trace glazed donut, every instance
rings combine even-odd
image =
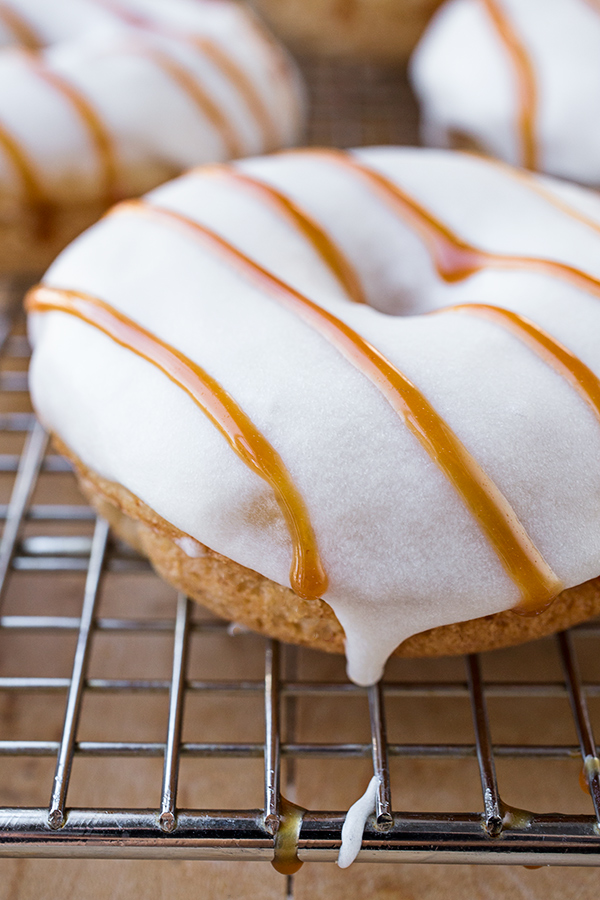
[[[60,249],[118,199],[142,193],[194,165],[286,147],[297,139],[302,119],[302,90],[297,72],[281,47],[259,26],[249,11],[229,0],[49,0],[12,0],[0,3],[0,173],[0,273],[42,272]]]
[[[388,656],[411,636],[452,623],[467,622],[464,641],[453,623],[446,643],[416,640],[417,653],[474,647],[472,625],[480,625],[479,647],[519,640],[600,610],[600,592],[594,583],[530,620],[508,611],[539,613],[562,591],[600,575],[600,199],[580,188],[537,178],[477,157],[445,151],[384,147],[352,151],[306,150],[199,169],[137,200],[120,204],[62,254],[27,299],[34,350],[30,379],[34,404],[42,420],[77,464],[85,487],[121,532],[142,543],[160,572],[217,611],[275,635],[340,651],[344,630],[349,676],[361,685],[376,681]]]
[[[412,81],[421,103],[423,142],[435,146],[478,150],[508,162],[594,186],[600,185],[600,134],[596,112],[600,103],[600,2],[594,0],[456,0],[449,0],[434,16],[411,61]]]

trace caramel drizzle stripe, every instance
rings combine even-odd
[[[560,582],[533,543],[506,499],[452,430],[420,391],[374,347],[344,323],[250,259],[214,232],[184,215],[140,201],[127,201],[114,208],[110,215],[133,213],[176,227],[200,240],[214,250],[246,278],[268,293],[323,337],[360,372],[372,382],[449,480],[486,535],[508,575],[520,589],[523,609],[534,611],[544,608],[563,589]]]
[[[244,10],[248,20],[251,31],[256,40],[266,51],[270,51],[275,60],[277,70],[276,77],[282,77],[287,83],[290,94],[286,102],[293,103],[297,115],[301,116],[303,112],[303,104],[298,93],[296,71],[288,53],[269,30],[262,22],[251,6],[247,5]]]
[[[428,249],[439,276],[448,283],[459,282],[487,268],[525,271],[557,278],[593,296],[600,298],[600,280],[573,266],[550,259],[516,256],[485,251],[462,240],[443,223],[388,178],[350,155],[338,150],[307,149],[302,151],[347,168],[363,179],[398,215],[414,229]]]
[[[213,377],[179,351],[103,301],[79,292],[52,288],[40,285],[28,294],[25,305],[28,312],[60,311],[76,317],[99,330],[115,342],[155,366],[190,397],[219,431],[239,458],[271,487],[283,514],[293,543],[293,560],[290,575],[290,583],[297,594],[306,599],[318,599],[327,589],[327,577],[323,568],[310,518],[303,499],[279,455],[237,403]]]
[[[531,192],[541,197],[548,203],[569,217],[600,233],[600,223],[576,208],[563,198],[556,195],[541,182],[536,176],[529,172],[510,165],[496,158],[486,157],[472,151],[462,150],[457,152],[475,159],[491,167],[499,169],[507,176],[519,182]]]
[[[31,211],[33,218],[33,224],[36,235],[41,241],[49,237],[52,227],[52,221],[55,205],[47,195],[38,175],[36,168],[26,152],[17,140],[0,123],[0,145],[20,179],[25,197],[25,201]]]
[[[265,150],[276,148],[279,144],[275,123],[258,91],[250,79],[226,51],[214,41],[205,37],[188,35],[156,22],[140,13],[124,10],[110,0],[95,0],[95,2],[123,21],[151,32],[175,38],[198,49],[203,54],[238,93],[261,132],[262,140]],[[201,108],[221,134],[225,141],[232,144],[237,148],[237,152],[228,151],[230,156],[243,155],[237,138],[234,134],[228,121],[214,117],[215,105],[206,95],[202,93]],[[190,91],[190,83],[191,77],[187,71],[178,66],[177,76],[171,68],[167,73],[173,78],[189,93],[197,104],[199,88],[196,81]],[[161,68],[165,68],[162,62],[157,62]]]
[[[87,98],[71,83],[47,67],[42,58],[31,53],[23,52],[23,56],[31,68],[37,75],[65,98],[77,115],[84,127],[96,152],[102,176],[103,186],[102,191],[105,196],[106,205],[110,205],[118,199],[118,170],[113,139],[97,111]]]
[[[277,212],[284,217],[303,235],[335,277],[351,301],[359,303],[367,303],[359,277],[347,258],[326,231],[288,196],[271,185],[230,166],[201,167],[195,171],[225,178],[234,181],[258,196],[261,200],[265,201]]]
[[[28,201],[33,207],[47,203],[47,199],[43,188],[34,165],[18,141],[0,123],[0,142],[7,156],[21,179]]]
[[[228,117],[221,109],[217,102],[213,100],[191,73],[166,53],[157,49],[136,47],[137,55],[146,57],[156,64],[162,71],[186,93],[201,113],[215,129],[221,138],[225,147],[227,155],[232,158],[243,156],[245,151],[243,141],[234,128]]]
[[[536,134],[537,102],[538,102],[536,77],[532,61],[525,45],[515,30],[509,18],[495,0],[481,0],[510,58],[517,81],[519,94],[518,128],[521,142],[522,165],[530,169],[537,169],[538,153]]]
[[[9,5],[5,3],[0,3],[0,20],[14,36],[19,46],[34,51],[41,49],[43,44],[32,25],[19,13]]]
[[[529,319],[504,308],[485,304],[462,304],[434,311],[434,315],[447,312],[478,316],[499,324],[518,338],[549,366],[571,384],[592,410],[598,420],[600,420],[600,380],[591,369],[566,347]]]
[[[198,37],[191,40],[204,54],[237,91],[245,104],[261,133],[261,138],[265,152],[275,149],[280,143],[275,121],[259,92],[251,80],[229,54],[213,40]]]

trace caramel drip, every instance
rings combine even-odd
[[[64,97],[75,111],[86,130],[96,151],[103,182],[102,191],[107,207],[119,199],[118,184],[118,173],[116,157],[113,139],[97,111],[87,98],[72,84],[46,66],[42,57],[24,51],[23,56],[38,76]]]
[[[35,166],[24,149],[14,137],[0,124],[0,145],[19,176],[24,191],[26,204],[30,209],[34,218],[34,226],[37,237],[41,240],[48,238],[51,233],[55,207],[53,203],[47,196],[38,176]]]
[[[414,384],[374,347],[344,323],[250,259],[214,232],[184,215],[139,201],[128,201],[114,208],[111,214],[137,213],[176,226],[206,243],[245,277],[267,292],[323,337],[359,371],[373,383],[451,483],[486,535],[506,571],[521,591],[523,607],[534,609],[546,606],[561,590],[562,586],[529,537],[506,499],[448,425]]]
[[[589,795],[591,795],[590,787],[589,787],[586,767],[583,765],[579,772],[578,780],[581,790]]]
[[[233,450],[249,469],[267,482],[272,489],[286,521],[294,547],[290,581],[295,592],[304,599],[319,599],[327,588],[327,578],[320,558],[315,536],[304,501],[279,455],[234,400],[212,376],[180,352],[101,300],[75,291],[57,289],[40,285],[28,294],[25,305],[28,312],[60,311],[74,316],[96,328],[117,343],[155,366],[190,397],[220,432]]]
[[[211,124],[221,137],[228,157],[236,158],[244,155],[244,145],[242,140],[235,130],[232,124],[217,102],[211,98],[198,81],[187,69],[166,53],[155,48],[149,48],[135,47],[137,54],[148,58],[156,65],[187,94],[202,114]]]
[[[32,26],[22,15],[12,8],[9,4],[2,2],[0,5],[0,20],[13,35],[18,45],[29,50],[38,50],[44,45]]]
[[[202,168],[197,171],[218,175],[236,182],[256,194],[294,225],[304,236],[336,278],[352,302],[367,303],[358,275],[345,256],[327,232],[310,216],[286,195],[272,186],[235,168],[215,166],[211,168]]]
[[[495,0],[481,0],[510,58],[518,84],[519,98],[518,126],[521,143],[521,164],[528,169],[536,169],[538,162],[538,152],[536,136],[537,102],[537,90],[536,77],[532,61],[525,45],[511,23],[510,19]]]
[[[506,309],[496,306],[480,304],[463,304],[436,310],[434,314],[452,312],[471,314],[498,323],[517,337],[539,356],[547,364],[570,383],[591,408],[600,421],[600,381],[593,371],[566,347],[529,319]]]
[[[275,836],[274,856],[271,864],[275,870],[281,874],[288,875],[296,874],[304,863],[298,857],[298,845],[303,819],[306,809],[298,806],[282,796],[280,800],[280,820],[278,829]]]
[[[341,150],[303,150],[304,153],[311,153],[345,167],[357,174],[414,229],[430,252],[434,266],[440,277],[448,283],[459,282],[487,268],[527,271],[560,279],[587,293],[600,298],[600,280],[573,266],[550,259],[495,253],[482,250],[461,239],[444,224],[387,177]]]

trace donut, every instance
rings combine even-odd
[[[57,0],[12,0],[0,4],[0,275],[36,272],[38,277],[61,249],[119,199],[140,194],[197,164],[264,152],[294,144],[299,135],[303,116],[302,89],[298,74],[286,53],[257,22],[250,11],[229,0]]]
[[[121,203],[64,251],[27,298],[32,342],[31,392],[37,413],[78,469],[84,489],[121,534],[145,550],[161,575],[217,612],[277,637],[346,653],[349,676],[360,685],[376,682],[390,653],[444,653],[502,645],[551,631],[600,611],[600,358],[600,200],[585,189],[521,172],[474,155],[438,150],[381,147],[351,151],[303,150],[197,169],[138,200]]]
[[[421,105],[423,142],[433,146],[476,150],[514,164],[596,187],[600,184],[600,137],[596,113],[600,100],[600,2],[594,0],[484,0],[448,0],[433,18],[411,61],[411,78]]]
[[[322,57],[330,57],[395,64],[405,63],[434,11],[442,0],[253,0],[253,5],[294,52]]]

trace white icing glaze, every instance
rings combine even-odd
[[[367,819],[375,810],[375,803],[379,779],[374,775],[371,779],[365,793],[351,806],[346,815],[341,833],[342,841],[336,864],[341,868],[347,868],[353,863],[361,849],[362,839]]]
[[[174,539],[175,544],[190,558],[195,559],[206,556],[206,552],[199,542],[187,536],[184,536]]]
[[[408,636],[432,627],[491,614],[515,606],[521,597],[491,545],[451,484],[375,386],[324,338],[186,228],[130,211],[104,219],[66,249],[47,273],[44,283],[100,297],[181,351],[220,382],[279,453],[305,501],[330,584],[324,596],[344,626],[350,678],[363,685],[376,681],[390,652]],[[277,186],[321,224],[355,267],[371,305],[353,304],[304,236],[262,198],[207,169],[185,176],[149,194],[151,204],[183,213],[215,230],[365,337],[418,386],[501,490],[540,552],[567,588],[600,574],[600,425],[595,414],[570,384],[505,328],[471,315],[422,313],[456,304],[493,303],[526,316],[559,340],[599,375],[600,299],[548,274],[488,268],[454,284],[441,280],[421,239],[357,174],[326,156],[294,152],[236,163],[236,169]],[[41,417],[91,469],[123,485],[187,535],[279,583],[289,585],[291,539],[270,487],[237,458],[221,435],[184,392],[151,365],[85,323],[58,311],[30,320],[36,346],[31,371],[32,395]],[[600,278],[600,200],[582,190],[523,175],[497,163],[446,151],[377,148],[355,151],[355,157],[389,177],[462,238],[485,250],[555,259]],[[589,223],[568,209],[586,211]]]
[[[238,144],[240,156],[292,144],[298,137],[302,116],[302,90],[297,73],[285,54],[240,5],[224,0],[51,0],[11,0],[10,7],[29,23],[44,46],[40,58],[49,71],[74,87],[90,104],[109,133],[116,158],[118,192],[124,197],[144,191],[194,164],[222,160],[234,155],[222,132],[175,77],[156,61],[159,53],[184,73],[220,110]],[[102,189],[100,163],[84,120],[64,94],[36,72],[20,50],[8,46],[0,49],[0,125],[16,140],[32,164],[49,200],[66,203],[94,199]],[[258,99],[270,128],[273,146],[268,145],[265,131],[237,83],[193,40],[208,40],[238,68]],[[24,195],[24,183],[0,140],[0,190],[5,206]],[[0,33],[0,43],[15,41],[5,24]],[[131,15],[141,17],[139,28],[127,18]]]
[[[443,147],[450,146],[452,132],[457,132],[476,142],[484,151],[514,164],[523,164],[523,157],[517,122],[519,113],[519,82],[513,62],[482,0],[449,0],[434,17],[413,56],[411,64],[412,81],[421,102],[423,136],[426,143]],[[496,7],[506,16],[532,64],[537,92],[536,114],[534,128],[538,153],[537,169],[591,185],[600,185],[600,130],[597,113],[600,103],[600,2],[591,0],[494,0]]]

